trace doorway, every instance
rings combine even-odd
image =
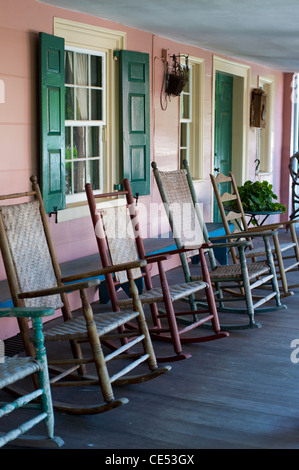
[[[212,152],[211,173],[217,174],[213,168],[217,168],[226,175],[231,170],[234,174],[238,185],[242,185],[246,181],[248,174],[248,155],[249,121],[250,73],[250,66],[234,62],[217,56],[213,56],[213,95],[212,93],[214,115],[213,120]],[[211,212],[215,223],[218,218],[217,204],[212,195],[211,201],[212,205]],[[220,93],[216,91],[219,83],[219,79],[222,83],[222,99],[218,100],[216,95]],[[228,110],[227,117],[224,112],[224,103],[219,107],[218,101],[227,101]],[[230,151],[230,158],[220,155],[224,150],[228,154]],[[220,115],[223,122],[218,124]],[[223,139],[223,143],[218,143],[219,139]],[[229,137],[223,137],[226,133]],[[217,119],[216,113],[219,115]]]
[[[232,129],[233,117],[232,113],[233,109],[233,76],[220,72],[216,72],[215,91],[215,132],[214,136],[215,140],[214,145],[214,176],[220,173],[227,175],[231,171],[232,159]],[[213,218],[214,222],[221,222],[221,216],[214,196],[214,204]],[[221,184],[220,193],[230,192],[230,183]]]

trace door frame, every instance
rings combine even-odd
[[[211,173],[214,167],[215,111],[215,96],[216,72],[222,72],[233,76],[233,98],[232,147],[232,170],[239,184],[242,184],[246,181],[248,172],[248,154],[249,132],[250,87],[250,66],[239,63],[219,57],[214,54],[213,60],[212,91],[212,108],[213,112],[212,121],[212,150]],[[213,214],[213,206],[211,213]],[[213,197],[212,204],[213,205]]]
[[[233,101],[234,79],[232,75],[221,72],[217,70],[215,73],[215,99],[214,120],[215,124],[214,143],[214,166],[212,169],[212,174],[216,177],[219,172],[228,175],[228,171],[232,171],[232,149],[233,127]],[[213,197],[213,215],[212,220],[217,223],[222,221],[221,216],[217,203],[216,197],[214,192]],[[230,184],[226,183],[219,188],[221,194],[226,191],[230,192]],[[225,100],[221,99],[225,93]],[[218,167],[216,172],[216,166]]]

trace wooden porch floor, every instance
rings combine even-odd
[[[260,329],[232,331],[228,338],[205,343],[188,345],[185,349],[193,355],[190,359],[174,363],[169,373],[147,383],[115,389],[116,397],[128,397],[129,403],[112,411],[93,416],[75,416],[55,412],[55,433],[65,441],[64,449],[101,449],[109,451],[120,449],[174,449],[178,452],[193,449],[299,449],[299,409],[298,402],[299,380],[299,364],[291,362],[291,342],[299,337],[299,289],[295,289],[295,295],[282,299],[287,309],[257,315],[257,319],[262,325]],[[101,395],[94,386],[85,388],[82,393],[92,401]],[[154,342],[157,355],[167,354],[172,348],[169,344]],[[170,283],[181,279],[177,269],[167,273]],[[233,316],[219,313],[220,322],[232,321]],[[298,282],[299,273],[292,273],[289,277],[290,283]],[[100,304],[95,309],[104,309]]]

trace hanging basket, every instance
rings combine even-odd
[[[184,87],[188,81],[188,79],[186,75],[179,75],[171,73],[168,76],[168,80],[166,90],[167,95],[179,96],[183,90]]]
[[[188,81],[188,56],[186,62],[186,67],[183,67],[179,64],[175,55],[172,55],[173,65],[167,76],[166,89],[166,94],[168,95],[179,96],[183,90],[185,86]]]

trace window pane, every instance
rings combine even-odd
[[[88,120],[88,91],[87,89],[77,88],[76,91],[76,103],[77,107],[76,112],[76,120]]]
[[[91,120],[102,120],[102,91],[100,90],[91,90]]]
[[[187,156],[187,150],[185,149],[181,149],[180,151],[180,155],[181,163],[185,160],[188,159]]]
[[[187,138],[188,124],[186,123],[181,123],[180,144],[181,147],[187,147],[187,142],[188,144]]]
[[[73,120],[74,118],[74,89],[72,88],[66,87],[65,90],[65,119],[68,120]]]
[[[76,53],[76,58],[75,79],[75,84],[78,85],[84,86],[88,86],[88,56],[89,55],[85,54]]]
[[[105,101],[104,76],[105,57],[91,54],[87,52],[65,51],[66,82],[66,90],[65,107],[66,121],[74,121],[66,124],[65,152],[66,166],[66,193],[70,196],[68,202],[81,200],[81,193],[85,194],[85,181],[90,181],[94,190],[102,189],[103,168],[102,141],[102,127],[98,121],[104,121],[105,116],[103,106]]]
[[[100,164],[99,160],[90,160],[86,162],[86,178],[87,182],[89,182],[94,190],[99,189],[100,187]]]
[[[185,85],[183,89],[183,92],[189,93],[190,89],[190,70],[189,72],[189,78]]]
[[[183,94],[180,101],[181,103],[181,119],[190,119],[190,108],[189,104],[190,100],[190,96],[188,95]]]
[[[72,194],[72,163],[70,162],[66,162],[65,166],[66,180],[65,185],[66,191],[66,195],[71,194]]]
[[[75,161],[74,164],[74,193],[78,193],[83,192],[85,191],[86,175],[86,162],[84,161]]]
[[[91,57],[91,81],[90,86],[102,87],[102,57],[92,56]]]
[[[75,148],[74,153],[74,159],[77,158],[85,158],[86,156],[86,147],[85,142],[86,128],[84,127],[74,127],[73,131],[73,135],[74,147]]]
[[[72,51],[66,51],[65,54],[65,83],[68,84],[74,84],[74,55]]]
[[[70,159],[72,158],[71,143],[71,129],[70,127],[66,127],[65,130],[65,157],[66,159]]]
[[[90,127],[88,128],[87,129],[87,152],[86,150],[87,157],[99,157],[100,155],[100,128],[98,127]]]

